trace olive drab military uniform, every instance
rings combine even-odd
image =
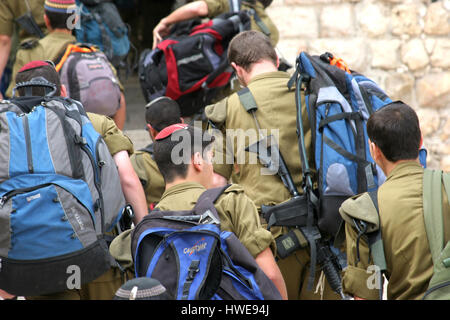
[[[221,230],[234,232],[237,237],[241,242],[249,251],[253,257],[257,256],[269,246],[274,253],[275,247],[274,240],[270,232],[263,228],[259,222],[257,210],[253,202],[244,194],[244,190],[238,185],[230,185],[214,204],[220,218],[221,226]],[[173,186],[166,190],[156,208],[162,211],[167,211],[190,210],[194,208],[195,204],[200,196],[206,189],[200,184],[193,182],[186,182]]]
[[[265,173],[262,165],[244,148],[254,143],[259,139],[256,123],[251,114],[246,112],[240,101],[237,93],[213,105],[206,107],[205,112],[210,121],[226,136],[226,143],[215,143],[214,171],[229,179],[233,170],[233,161],[237,163],[239,170],[239,184],[244,188],[245,192],[255,203],[259,210],[262,205],[275,205],[290,199],[290,193],[277,175]],[[295,90],[290,91],[287,86],[290,76],[287,72],[278,71],[259,75],[251,79],[248,86],[255,99],[258,109],[255,114],[264,136],[273,135],[278,139],[279,148],[288,167],[299,192],[301,192],[301,167],[296,130],[296,119]],[[296,250],[290,257],[276,261],[282,273],[287,287],[289,299],[320,299],[321,295],[307,289],[307,281],[309,273],[309,264],[310,258],[307,249]],[[306,115],[303,120],[308,155],[311,154],[311,133]],[[338,297],[329,287],[327,282],[323,294],[323,299],[337,299]],[[271,231],[275,238],[287,231],[277,227],[272,227]],[[316,267],[317,272],[316,279],[317,284],[320,274]],[[236,129],[232,133],[229,129]]]
[[[26,297],[27,299],[32,300],[48,299],[55,300],[111,300],[114,296],[115,292],[128,280],[133,278],[133,273],[128,269],[124,271],[116,267],[112,267],[111,269],[96,279],[89,283],[82,285],[80,290],[74,289],[58,293],[34,297]],[[92,123],[94,128],[103,138],[112,156],[121,151],[127,151],[130,156],[134,152],[133,145],[130,139],[125,135],[117,127],[112,119],[108,117],[88,112],[87,114]]]
[[[41,31],[44,35],[47,31],[44,20],[44,0],[0,0],[0,34],[4,35],[13,36],[16,25],[16,19],[29,12],[30,12]],[[19,42],[21,42],[31,38],[37,38],[37,36],[28,33],[22,28],[18,29]]]
[[[378,198],[381,232],[386,262],[386,278],[388,279],[387,294],[387,299],[421,299],[426,291],[430,280],[433,274],[433,263],[426,232],[423,214],[423,176],[424,170],[418,162],[409,161],[397,165],[388,176],[386,180],[378,189]],[[379,290],[373,285],[374,269],[367,270],[373,262],[369,257],[369,251],[367,243],[363,236],[359,242],[359,263],[357,259],[357,248],[356,244],[357,232],[350,224],[346,223],[346,245],[348,265],[343,277],[343,288],[345,293],[366,299],[378,299]],[[444,226],[446,243],[450,238],[450,207],[448,203],[446,194],[443,190],[443,200]]]
[[[5,35],[11,37],[11,47],[8,60],[5,67],[3,81],[7,81],[1,85],[7,86],[10,78],[17,51],[21,47],[28,47],[33,45],[40,38],[37,30],[35,34],[28,33],[24,28],[20,26],[16,19],[22,20],[26,14],[33,18],[40,33],[45,35],[48,32],[44,20],[44,0],[0,0],[0,35]]]
[[[249,1],[242,0],[241,10],[248,10],[253,9],[262,22],[262,26],[259,26],[253,16],[251,16],[251,29],[260,31],[266,34],[271,40],[271,42],[274,47],[277,45],[279,38],[279,32],[277,28],[265,11],[264,7],[261,3],[256,0],[247,0]],[[208,8],[208,18],[213,18],[223,13],[230,12],[230,5],[229,0],[202,0],[207,4]]]
[[[141,150],[136,151],[130,158],[132,164],[134,169],[140,180],[143,186],[146,197],[147,204],[149,208],[153,208],[160,199],[164,192],[165,186],[165,182],[163,177],[159,170],[157,165],[153,158],[151,150],[145,151],[145,150],[149,149],[151,145],[150,145],[145,148]]]

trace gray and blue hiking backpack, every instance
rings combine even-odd
[[[108,270],[113,262],[103,235],[114,227],[120,218],[125,203],[116,166],[101,135],[95,131],[81,104],[71,98],[41,97],[22,97],[0,102],[0,288],[12,294],[28,296],[60,292],[90,282]]]
[[[278,300],[282,297],[273,283],[258,266],[254,258],[237,238],[234,233],[220,230],[220,219],[213,204],[228,186],[221,188],[209,189],[200,196],[193,210],[187,211],[162,211],[154,210],[141,221],[132,232],[132,253],[135,266],[136,277],[150,277],[158,280],[176,300]]]
[[[318,176],[318,217],[317,217],[319,228],[329,235],[333,236],[337,233],[341,220],[338,210],[343,201],[351,196],[368,191],[376,190],[380,184],[384,182],[385,176],[375,163],[371,157],[367,140],[366,124],[370,115],[377,110],[393,102],[385,92],[372,80],[357,72],[350,70],[342,60],[335,58],[330,52],[315,57],[303,52],[297,58],[296,72],[291,80],[291,86],[296,80],[298,113],[306,112],[311,128],[313,157]],[[422,147],[420,151],[420,158],[422,165],[426,166],[426,150]],[[301,107],[301,90],[304,90],[306,108]],[[302,164],[308,165],[307,159],[302,159]],[[305,173],[310,173],[310,168],[303,168]],[[305,142],[299,139],[299,145]],[[301,119],[301,113],[297,116]]]

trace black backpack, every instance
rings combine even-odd
[[[230,81],[233,72],[227,60],[227,52],[228,44],[235,35],[244,30],[248,30],[250,26],[250,20],[247,14],[243,12],[222,14],[206,23],[201,24],[198,20],[190,21],[177,28],[153,50],[147,49],[142,52],[139,63],[139,74],[141,86],[145,98],[148,102],[165,95],[178,102],[180,106],[182,116],[191,116],[211,102],[221,88],[225,87]]]

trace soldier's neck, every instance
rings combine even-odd
[[[51,33],[57,33],[72,34],[72,30],[70,30],[63,28],[56,28],[58,29],[53,29],[52,28]]]

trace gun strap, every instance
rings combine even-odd
[[[242,105],[247,112],[252,114],[253,117],[258,131],[258,133],[261,139],[264,138],[262,134],[260,125],[256,117],[255,113],[258,108],[258,107],[255,100],[253,95],[249,89],[248,87],[244,87],[244,88],[237,92],[239,98]]]

